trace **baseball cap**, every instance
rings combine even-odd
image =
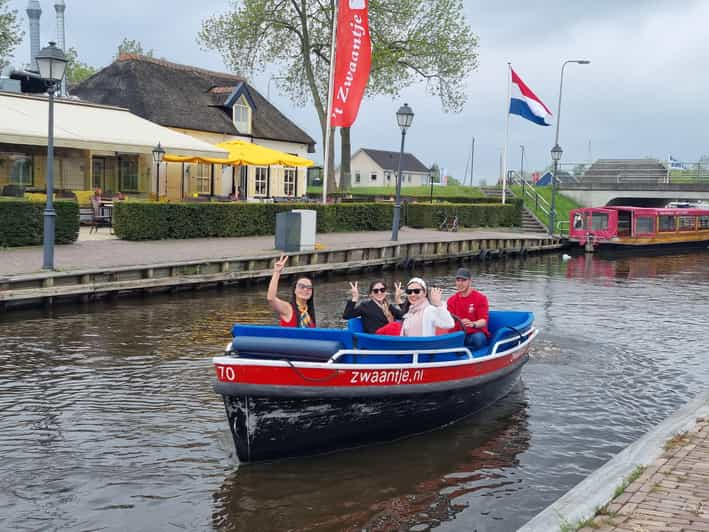
[[[459,268],[456,273],[455,277],[458,278],[463,278],[469,280],[471,279],[471,274],[469,270],[465,268]]]

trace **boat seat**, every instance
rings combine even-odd
[[[406,350],[443,349],[455,347],[462,347],[464,344],[464,334],[462,331],[443,335],[428,337],[411,337],[391,336],[361,333],[353,333],[356,343],[358,349],[377,350]]]
[[[241,355],[247,355],[254,358],[298,360],[303,361],[326,362],[329,358],[343,347],[342,343],[334,340],[292,339],[286,341],[282,338],[261,337],[253,336],[235,336],[232,342],[232,350]]]
[[[347,321],[348,325],[348,331],[355,333],[360,333],[364,332],[362,321],[361,317],[355,317],[357,318],[352,318]]]
[[[232,328],[231,332],[233,337],[265,337],[279,339],[287,344],[291,339],[316,340],[329,340],[341,343],[343,348],[350,349],[353,347],[353,340],[351,331],[339,329],[311,328],[299,328],[259,325],[246,325],[237,323]]]

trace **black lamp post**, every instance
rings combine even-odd
[[[397,175],[395,204],[394,208],[392,230],[392,241],[397,241],[400,222],[401,198],[401,172],[404,149],[406,130],[411,126],[414,116],[412,109],[406,103],[400,107],[396,114],[398,124],[401,129],[401,144]]]
[[[553,168],[551,198],[550,213],[549,217],[550,221],[549,228],[549,232],[552,237],[554,233],[555,215],[556,184],[557,180],[558,163],[563,153],[562,148],[557,144],[551,149],[551,155],[553,162]]]
[[[153,159],[156,164],[156,201],[159,201],[159,183],[160,165],[163,161],[165,154],[165,150],[161,146],[160,142],[156,145],[152,151]]]
[[[57,88],[64,76],[67,60],[62,50],[56,47],[55,42],[49,42],[49,46],[41,49],[36,58],[41,78],[46,82],[49,106],[47,154],[46,185],[47,200],[44,212],[43,239],[43,270],[54,270],[54,250],[56,226],[56,214],[53,204],[54,182],[54,96]]]

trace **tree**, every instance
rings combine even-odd
[[[24,34],[19,25],[17,19],[17,11],[7,9],[7,0],[0,0],[0,70],[8,64],[13,51],[21,42]]]
[[[119,45],[115,59],[118,59],[121,55],[125,54],[132,55],[140,55],[149,57],[153,57],[155,52],[151,49],[145,52],[140,41],[134,40],[130,40],[124,37],[122,41]]]
[[[447,179],[447,186],[457,186],[461,185],[460,181],[455,178],[451,176],[448,176]]]
[[[279,86],[294,104],[302,106],[311,102],[319,118],[323,145],[327,129],[326,118],[327,90],[334,0],[239,0],[230,11],[204,19],[198,39],[203,46],[220,52],[226,64],[237,73],[247,76],[271,66],[279,68]],[[369,7],[372,42],[372,63],[367,95],[383,94],[396,97],[404,87],[420,80],[426,81],[428,93],[439,97],[445,111],[459,111],[465,102],[464,83],[467,74],[477,67],[477,38],[464,20],[462,0],[370,0]],[[347,181],[349,162],[349,128],[341,128],[343,164],[340,172]],[[327,176],[329,188],[334,186],[334,171]],[[334,157],[328,166],[333,169]]]
[[[71,46],[65,53],[68,60],[66,68],[66,77],[68,85],[75,85],[80,83],[91,76],[96,73],[98,69],[87,64],[83,63],[78,60],[78,53],[76,49]]]

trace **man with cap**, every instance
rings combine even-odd
[[[455,330],[464,330],[466,334],[465,344],[472,349],[477,349],[484,346],[490,336],[487,326],[489,318],[489,306],[487,296],[473,289],[470,270],[463,268],[459,268],[456,273],[455,281],[457,293],[447,300],[448,310],[456,320]]]

